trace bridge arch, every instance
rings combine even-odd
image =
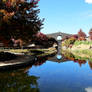
[[[66,37],[67,36],[68,37],[72,35],[73,34],[69,34],[60,32],[56,32],[56,33],[47,34],[47,36],[55,38],[58,42],[59,41]],[[58,39],[59,39],[59,40],[58,41]]]
[[[55,39],[59,40],[57,41],[62,40],[62,36],[61,35],[57,35],[57,38]]]

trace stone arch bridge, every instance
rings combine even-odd
[[[57,59],[57,55],[61,55],[61,41],[63,38],[67,37],[65,36],[69,37],[73,34],[61,33],[63,32],[59,32],[55,33],[47,34],[48,37],[56,38],[55,39],[58,43],[58,52],[57,53],[53,58],[49,59],[49,60],[57,62],[60,62],[65,61],[63,58],[59,59]],[[57,37],[61,37],[61,40],[57,39],[59,38]]]
[[[62,40],[63,38],[71,36],[73,34],[69,34],[61,32],[55,32],[57,33],[45,34],[49,37],[52,37],[56,39],[58,42],[58,37],[61,37]]]

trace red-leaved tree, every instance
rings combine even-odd
[[[33,40],[30,42],[36,43],[34,44],[39,45],[46,48],[51,47],[52,47],[55,42],[57,45],[57,41],[53,38],[49,37],[44,34],[40,32],[38,32],[35,36],[34,34]]]
[[[89,37],[91,41],[92,39],[92,29],[90,29],[89,33]]]
[[[39,0],[0,0],[0,36],[2,36],[6,39],[10,39],[11,37],[11,36],[15,38],[15,39],[19,39],[20,37],[23,41],[27,41],[32,38],[32,36],[38,32],[39,32],[42,27],[44,19],[41,20],[38,15],[39,12],[40,14],[40,10],[35,7],[38,7],[38,4]]]
[[[86,35],[82,30],[81,28],[78,33],[78,39],[81,40],[85,40],[86,36]]]

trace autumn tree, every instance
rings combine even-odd
[[[78,33],[78,39],[81,40],[85,40],[86,36],[86,35],[82,30],[81,28]]]
[[[92,39],[92,29],[90,29],[89,33],[89,37],[91,41]]]
[[[52,47],[55,42],[57,45],[57,42],[54,38],[50,37],[49,37],[46,35],[40,32],[38,32],[35,36],[34,34],[34,38],[30,41],[36,44],[37,45],[41,46],[45,48]]]
[[[2,36],[6,39],[10,39],[11,37],[11,36],[15,38],[16,39],[22,38],[20,39],[27,41],[29,40],[27,39],[31,39],[33,35],[34,34],[35,34],[40,31],[41,27],[42,29],[43,21],[44,19],[41,20],[38,15],[40,11],[41,10],[37,9],[39,0],[1,0],[0,3],[0,36]]]

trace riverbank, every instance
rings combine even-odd
[[[44,48],[39,49],[41,48],[38,49],[34,48],[35,49],[0,49],[0,52],[7,52],[18,55],[38,55],[38,56],[42,54],[44,55],[48,55],[54,53],[58,52],[57,51],[57,49],[52,47],[46,49]]]
[[[57,51],[55,48],[50,48],[46,49],[1,49],[0,51],[1,51],[0,53],[4,52],[2,53],[10,53],[11,56],[11,54],[16,56],[16,58],[14,59],[8,60],[8,56],[6,60],[2,61],[0,61],[0,69],[4,69],[9,68],[7,69],[12,68],[10,69],[18,67],[23,66],[29,65],[35,63],[35,60],[39,57],[46,57],[54,55],[58,52]],[[6,55],[3,56],[3,57],[4,58]]]
[[[88,54],[92,54],[92,41],[80,41],[76,40],[73,44],[69,44],[69,46],[67,47],[62,45],[62,50],[66,50],[70,52],[80,52]]]
[[[75,59],[82,59],[92,61],[92,41],[86,41],[88,40],[84,41],[85,40],[81,41],[77,40],[71,45],[71,44],[67,47],[62,46],[62,50],[60,51],[72,53],[75,57],[78,57]]]

